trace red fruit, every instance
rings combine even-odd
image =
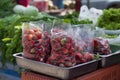
[[[94,59],[94,54],[88,54],[90,55],[92,60]]]
[[[71,37],[67,37],[67,41],[65,42],[70,43],[71,43],[72,39]]]
[[[32,34],[28,34],[30,35],[26,35],[26,39],[28,40],[32,40],[33,36]]]
[[[62,48],[60,47],[58,47],[52,50],[54,50],[58,51],[56,52],[61,51]]]
[[[63,48],[65,49],[61,50],[63,51],[63,55],[64,53],[65,55],[69,53],[68,49]]]
[[[60,48],[62,46],[58,43],[57,43],[53,45],[52,44],[53,48]]]
[[[29,46],[32,45],[36,44],[34,43],[36,42],[32,40],[30,41],[29,42]]]
[[[54,60],[56,58],[55,55],[56,54],[50,54],[52,55],[49,57],[50,60]]]
[[[42,37],[42,33],[39,31],[38,30],[35,34],[38,39],[41,39]]]
[[[71,45],[74,47],[75,46],[75,42],[73,41],[72,40]]]
[[[86,52],[84,55],[84,58],[89,61],[94,59],[94,55],[90,53]]]
[[[95,38],[94,41],[94,51],[95,53],[104,54],[110,54],[111,52],[110,47],[108,41],[101,38]]]
[[[28,32],[30,34],[34,34],[34,30],[33,29],[29,29]]]
[[[75,56],[76,60],[81,60],[83,57],[84,56],[80,53],[76,53]]]
[[[75,55],[76,63],[78,64],[82,62],[83,55],[80,53],[76,53]]]
[[[75,47],[77,52],[82,52],[84,50],[78,46],[77,46]]]
[[[83,58],[82,58],[81,62],[83,63],[87,62],[87,59]]]
[[[78,52],[82,52],[83,50],[83,49],[79,47]]]
[[[51,40],[52,45],[57,44],[55,43],[59,43],[54,39]]]
[[[34,32],[40,31],[38,29],[34,29]]]
[[[75,51],[76,50],[72,47],[72,49],[71,47],[69,51],[71,52],[69,53],[74,53]]]
[[[71,43],[66,43],[65,46],[68,50],[69,49],[71,48]]]
[[[38,40],[39,38],[35,35],[33,35],[32,39],[34,40]]]
[[[56,41],[59,42],[60,42],[60,37],[55,38]]]

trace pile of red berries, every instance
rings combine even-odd
[[[108,41],[102,38],[95,38],[94,41],[94,53],[98,53],[102,55],[106,55],[111,53],[110,47]]]
[[[26,29],[28,30],[24,30],[22,39],[23,45],[23,47],[24,57],[31,59],[37,60],[41,62],[44,62],[48,59],[46,59],[50,54],[50,47],[51,49],[50,42],[50,37],[47,32],[42,32],[42,30],[40,29]]]

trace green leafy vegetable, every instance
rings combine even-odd
[[[15,3],[12,2],[15,0],[0,0],[0,18],[2,18],[9,15],[13,13],[13,8],[15,4]]]
[[[98,26],[109,30],[116,30],[120,29],[120,9],[111,9],[107,10],[104,10],[104,15],[99,18],[98,22]]]

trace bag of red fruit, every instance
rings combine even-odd
[[[99,53],[101,55],[106,55],[111,53],[111,52],[108,40],[106,40],[100,37],[96,38],[94,40],[94,53]]]
[[[85,46],[86,45],[89,43],[86,44],[86,43],[83,38],[83,37],[82,38],[80,34],[83,34],[85,38],[85,36],[88,36],[88,34],[85,35],[84,33],[80,33],[85,31],[79,27],[77,24],[76,26],[70,27],[68,28],[70,29],[67,29],[68,34],[71,35],[75,42],[75,48],[74,46],[75,50],[75,54],[76,64],[79,64],[84,63],[90,61],[94,59],[94,54],[90,53],[91,50],[93,50],[92,47],[92,39],[89,44],[91,44],[88,46],[86,46],[87,48],[86,50]],[[88,49],[89,47],[92,49]],[[80,31],[82,30],[83,30],[84,31]]]
[[[78,46],[80,46],[83,50],[83,52],[88,52],[93,53],[93,44],[94,36],[94,32],[92,28],[92,25],[83,24],[79,25],[73,26],[76,27],[76,30],[74,31],[75,35],[74,35]]]
[[[86,44],[84,48],[84,51],[87,52],[93,53],[94,45],[93,43],[94,37],[93,25],[83,25],[83,28],[80,28],[81,33],[80,34],[80,35],[82,39]]]
[[[46,61],[47,53],[49,53],[46,48],[48,47],[45,47],[49,45],[46,45],[47,42],[50,43],[50,39],[49,36],[46,35],[48,35],[46,31],[45,33],[43,30],[43,24],[39,24],[38,26],[38,24],[30,23],[24,23],[22,29],[22,37],[23,51],[24,52],[23,56],[30,59],[36,60],[41,62],[45,62]]]
[[[74,46],[75,48],[75,43],[73,39],[71,38],[73,37],[68,36],[68,33],[66,32],[67,26],[63,25],[59,25],[61,26],[55,27],[51,30],[51,48],[52,46],[51,54],[47,62],[47,63],[58,66],[65,67],[70,67],[75,65],[76,64],[75,55],[75,50]],[[65,28],[62,28],[63,27]]]

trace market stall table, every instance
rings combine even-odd
[[[120,63],[106,68],[103,68],[88,74],[82,76],[74,79],[72,80],[120,80]],[[22,80],[59,80],[59,79],[51,77],[36,73],[28,71],[24,71],[26,72],[22,72]]]

